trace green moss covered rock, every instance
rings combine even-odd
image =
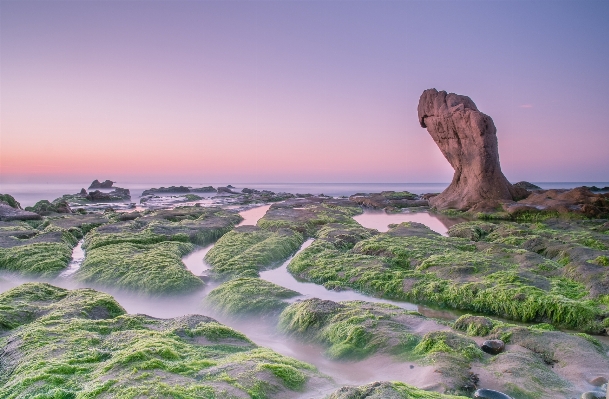
[[[205,316],[193,315],[164,320],[141,315],[127,315],[110,296],[90,290],[69,291],[43,284],[29,284],[13,289],[0,296],[0,308],[5,314],[20,311],[25,315],[9,316],[10,326],[0,330],[0,343],[3,347],[2,366],[0,370],[0,383],[3,398],[46,398],[103,397],[126,398],[153,397],[207,398],[233,397],[238,398],[262,398],[285,397],[291,391],[304,390],[309,382],[324,383],[312,366],[255,345],[242,334]]]
[[[288,305],[286,300],[300,295],[299,293],[279,286],[273,283],[257,278],[237,278],[224,283],[211,291],[205,299],[205,303],[217,309],[222,312],[230,314],[251,313],[257,314],[264,313],[272,313],[280,311]]]
[[[212,271],[221,277],[230,276],[257,276],[260,269],[276,264],[284,260],[297,251],[304,241],[303,235],[294,230],[281,228],[274,230],[267,230],[254,226],[240,226],[222,237],[207,254],[205,259],[211,266]]]
[[[403,223],[387,232],[357,241],[350,250],[332,241],[321,237],[292,260],[287,269],[300,278],[333,287],[352,288],[365,293],[383,297],[419,302],[489,314],[526,322],[539,321],[597,333],[603,330],[602,320],[607,317],[609,311],[599,298],[595,300],[590,287],[573,280],[575,276],[561,272],[562,264],[531,251],[504,243],[474,242],[458,237],[443,237],[416,223]],[[606,269],[591,265],[602,272]],[[495,230],[486,237],[492,239]]]
[[[369,399],[458,399],[464,399],[467,397],[441,394],[436,392],[425,391],[401,382],[375,382],[361,386],[346,386],[339,389],[331,394],[327,399],[360,399],[364,398]]]

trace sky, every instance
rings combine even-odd
[[[64,182],[89,180],[150,181],[323,182],[450,182],[453,171],[425,129],[417,123],[417,103],[423,90],[433,88],[470,96],[481,111],[491,116],[497,126],[501,167],[509,181],[558,182],[609,182],[609,1],[50,1],[0,1],[0,182]]]

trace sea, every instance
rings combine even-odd
[[[137,202],[143,191],[147,189],[173,186],[202,187],[206,186],[221,187],[231,184],[236,192],[244,188],[280,192],[334,196],[348,196],[358,193],[372,193],[384,191],[407,191],[417,194],[442,192],[450,183],[443,183],[247,183],[225,182],[220,183],[190,182],[172,181],[174,182],[144,183],[124,183],[118,182],[113,186],[129,189],[132,197],[132,202]],[[47,200],[51,201],[65,194],[76,194],[83,188],[87,189],[92,182],[72,183],[0,183],[0,193],[12,195],[23,207],[34,205],[39,200]],[[609,182],[532,182],[544,189],[568,189],[581,186],[591,186],[604,187],[609,186]]]

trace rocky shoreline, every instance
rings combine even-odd
[[[138,204],[132,202],[131,191],[97,180],[77,194],[67,194],[52,201],[43,200],[24,210],[10,194],[0,194],[0,281],[13,277],[22,283],[0,294],[0,397],[72,398],[76,397],[285,398],[352,399],[371,398],[486,399],[606,398],[609,372],[609,308],[609,195],[603,187],[580,187],[569,190],[544,190],[528,182],[509,183],[500,169],[495,123],[467,97],[430,89],[422,94],[418,110],[420,126],[425,127],[455,170],[453,182],[443,193],[415,194],[405,191],[386,191],[336,198],[323,195],[279,193],[251,188],[174,186],[145,189]],[[379,356],[390,360],[399,371],[399,381],[370,381],[358,386],[340,384],[311,364],[298,359],[298,350],[288,356],[253,343],[249,319],[269,329],[272,339],[296,341],[301,348],[316,348],[324,359],[356,369],[360,363]],[[364,227],[353,218],[370,209],[383,210],[385,215],[425,212],[453,220],[446,237],[415,221],[391,224],[386,232]],[[160,305],[163,301],[196,301],[197,312],[221,316],[223,322],[197,313],[162,319],[142,314],[131,314],[106,290]],[[284,263],[292,277],[325,290],[361,293],[372,299],[337,301],[312,297],[261,278],[261,274]],[[458,315],[449,319],[372,300],[380,298],[430,305]],[[203,248],[208,268],[202,276],[195,275],[184,265],[183,257]],[[254,225],[244,224],[240,211],[265,203],[269,209]],[[62,275],[81,246],[85,257],[68,277]],[[243,333],[223,323],[235,319],[243,320]],[[57,287],[68,282],[72,289]]]

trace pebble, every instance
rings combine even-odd
[[[602,376],[597,376],[589,381],[590,384],[594,386],[598,386],[599,387],[605,384],[607,384],[608,380],[606,377]]]
[[[476,390],[473,397],[475,398],[484,399],[512,399],[511,397],[506,394],[503,393],[498,391],[487,389],[479,389],[477,390]]]
[[[481,347],[482,351],[483,351],[492,355],[495,355],[501,353],[505,348],[505,343],[501,340],[487,340],[485,341],[484,341]]]
[[[604,392],[596,391],[590,391],[586,392],[581,395],[581,399],[606,399],[605,393]]]

